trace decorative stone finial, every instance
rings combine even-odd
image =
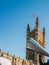
[[[36,28],[39,28],[39,21],[37,16],[36,19]]]

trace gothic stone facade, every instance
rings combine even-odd
[[[36,21],[36,25],[34,29],[35,30],[30,31],[30,25],[28,23],[27,28],[27,40],[28,42],[29,38],[33,38],[34,39],[44,48],[45,48],[45,29],[44,27],[42,33],[39,28],[39,21],[37,16]],[[35,65],[39,65],[39,54],[33,51],[26,48],[26,59],[28,60],[32,60]],[[42,61],[45,62],[45,56],[41,54],[42,56]]]

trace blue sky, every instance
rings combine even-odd
[[[25,59],[25,54],[26,50],[25,52],[26,48],[26,35],[27,31],[26,33],[27,24],[29,23],[31,28],[31,31],[35,26],[35,22],[36,22],[34,17],[31,16],[36,15],[37,15],[39,19],[40,23],[40,26],[41,32],[44,26],[46,30],[46,49],[48,52],[49,54],[49,0],[0,0],[0,50],[1,48],[4,52],[8,52],[13,55],[15,54],[16,56],[20,56],[20,57]]]

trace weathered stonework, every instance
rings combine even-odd
[[[20,57],[16,57],[4,52],[0,51],[0,58],[3,57],[13,62],[12,62],[11,65],[35,65],[30,61],[22,59]],[[0,62],[1,64],[2,62]],[[1,60],[1,59],[0,59]]]
[[[27,28],[27,34],[26,45],[28,41],[31,37],[32,38],[35,39],[44,49],[46,47],[45,42],[45,28],[43,28],[43,32],[40,31],[39,26],[39,21],[37,16],[36,20],[36,24],[35,28],[31,31],[30,30],[30,25],[28,23]],[[26,48],[26,59],[28,60],[32,60],[33,61],[35,65],[39,65],[39,54],[37,54],[37,53]],[[41,54],[42,55],[42,59],[44,63],[45,61],[45,56]],[[33,56],[34,53],[34,58]],[[30,57],[31,57],[31,58],[30,59]]]

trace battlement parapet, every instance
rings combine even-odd
[[[9,59],[11,62],[12,60],[12,65],[35,65],[30,61],[26,60],[19,58],[21,57],[16,57],[15,55],[13,56],[8,53],[6,53],[1,50],[0,51],[0,57],[3,57]]]
[[[4,57],[10,59],[8,60],[12,60],[12,55],[11,55],[8,53],[6,53],[1,50],[0,51],[0,57]]]

